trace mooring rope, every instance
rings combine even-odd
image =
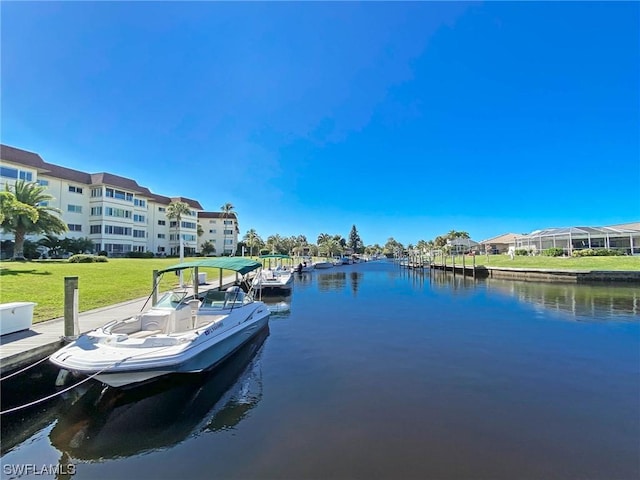
[[[7,375],[0,377],[0,382],[4,380],[8,379],[29,369],[47,360],[49,356],[47,356],[42,359],[22,369]]]
[[[22,405],[8,409],[9,410],[0,411],[0,416],[7,414],[33,406],[51,399],[56,397],[86,382],[92,379],[98,375],[109,369],[116,365],[114,364],[108,366],[101,370],[87,377],[79,382],[68,387],[62,390],[50,395]]]

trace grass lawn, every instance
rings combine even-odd
[[[516,256],[512,259],[506,254],[500,255],[476,255],[476,266],[504,267],[521,268],[554,269],[563,270],[595,270],[640,271],[640,256],[598,257],[566,257],[528,256]],[[467,255],[464,260],[466,265],[471,266],[473,263],[473,258]],[[455,261],[456,265],[462,265],[462,256],[456,256]],[[436,262],[441,264],[441,258],[437,257]],[[451,263],[451,257],[448,257],[447,264]]]
[[[158,270],[180,262],[175,257],[167,259],[110,259],[105,263],[68,263],[63,260],[34,261],[28,262],[12,262],[8,261],[0,263],[0,303],[7,303],[17,301],[32,301],[38,304],[34,310],[33,323],[64,316],[64,277],[77,275],[79,288],[79,308],[80,312],[110,305],[147,296],[151,293],[153,270]],[[160,292],[178,286],[178,277],[172,274],[165,274],[160,285]],[[216,282],[219,277],[219,269],[199,269],[201,273],[206,271],[208,281]],[[234,272],[224,271],[225,276]]]

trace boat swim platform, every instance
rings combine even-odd
[[[64,318],[61,317],[33,324],[29,329],[0,336],[0,377],[36,362],[52,354],[60,348],[65,345],[64,332]],[[85,333],[100,327],[113,320],[124,320],[137,314],[151,306],[151,299],[147,297],[138,299],[78,313],[78,323],[80,334]],[[226,288],[234,284],[236,280],[235,274],[224,278],[221,287],[218,282],[198,285],[198,292],[201,293],[209,290]],[[192,291],[193,287],[186,287]]]

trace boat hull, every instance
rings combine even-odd
[[[225,335],[214,336],[185,349],[184,353],[173,355],[171,361],[151,362],[147,365],[129,368],[124,360],[121,366],[106,369],[98,367],[93,369],[89,367],[81,368],[74,368],[64,363],[61,356],[53,355],[50,360],[55,364],[75,374],[94,375],[96,380],[113,387],[124,387],[149,381],[168,374],[183,373],[197,373],[212,369],[230,356],[268,325],[269,313],[265,307],[266,314],[248,320]],[[163,363],[155,366],[154,363]]]

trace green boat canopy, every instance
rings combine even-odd
[[[260,255],[259,258],[262,259],[267,259],[271,258],[278,259],[291,259],[293,258],[288,255],[284,254],[268,254],[264,255]]]
[[[201,268],[214,268],[225,269],[238,272],[243,275],[261,267],[261,263],[244,257],[218,257],[214,258],[207,258],[181,263],[159,270],[160,274],[165,272],[181,270],[198,267]]]

